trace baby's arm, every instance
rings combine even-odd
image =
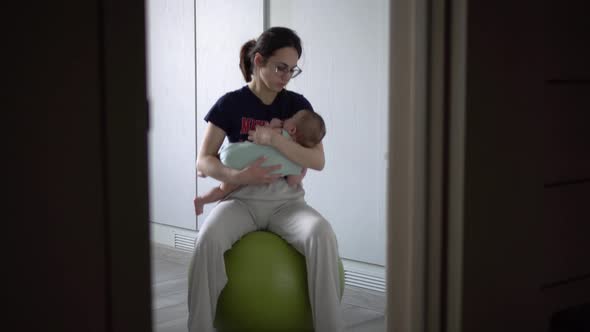
[[[290,175],[286,176],[286,180],[289,186],[295,186],[300,184],[305,176],[307,171],[307,168],[302,168],[302,170],[301,174],[297,175]]]
[[[221,183],[221,185],[212,189],[208,192],[202,196],[197,196],[194,200],[194,205],[196,214],[199,215],[203,213],[204,205],[210,203],[218,201],[224,198],[230,193],[239,187],[239,185],[232,184],[226,183]]]

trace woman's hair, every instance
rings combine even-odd
[[[295,136],[297,137],[296,141],[303,146],[310,148],[320,143],[324,137],[326,133],[326,129],[324,120],[319,114],[315,112],[310,110],[304,109],[299,112],[303,112],[303,113],[296,124],[296,131]]]
[[[302,48],[300,39],[294,31],[288,28],[282,27],[272,27],[263,32],[256,41],[253,39],[246,42],[242,47],[240,51],[240,68],[246,82],[252,81],[253,63],[254,57],[257,52],[261,54],[265,59],[271,56],[277,50],[286,47],[293,47],[297,52],[300,58],[302,53]]]

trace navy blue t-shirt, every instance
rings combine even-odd
[[[248,130],[254,130],[257,125],[267,125],[273,117],[284,120],[292,116],[298,111],[302,109],[307,109],[313,111],[311,104],[303,95],[283,89],[276,97],[271,105],[265,105],[246,85],[240,89],[227,93],[218,100],[209,111],[205,117],[205,121],[210,122],[223,130],[231,143],[246,141],[248,138]]]

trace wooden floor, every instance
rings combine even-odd
[[[168,247],[155,244],[152,247],[152,267],[153,297],[152,301],[153,313],[153,327],[155,332],[186,332],[187,308],[187,272],[191,254]],[[347,332],[385,332],[385,327],[384,311],[385,307],[385,294],[347,286],[346,285],[342,301],[343,316]]]

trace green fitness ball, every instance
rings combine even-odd
[[[224,254],[226,270],[228,281],[218,300],[215,322],[215,327],[221,332],[245,331],[260,332],[295,331],[313,331],[313,322],[308,293],[305,259],[298,251],[276,234],[264,231],[256,231],[246,235],[236,242],[231,249]],[[342,296],[344,285],[344,274],[341,260],[339,260],[340,278],[340,296]]]

